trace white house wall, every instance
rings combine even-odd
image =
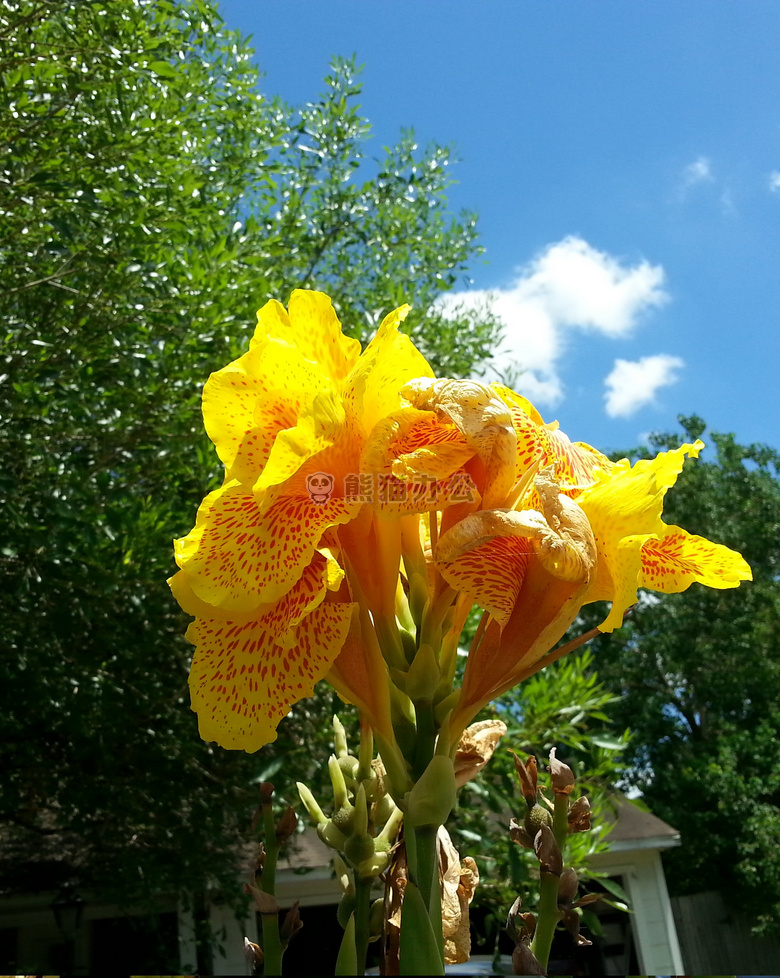
[[[593,868],[612,876],[621,876],[630,899],[633,912],[631,922],[635,937],[639,969],[644,974],[682,974],[684,969],[665,878],[659,852],[655,849],[633,850],[629,858],[626,852],[608,852],[600,854],[592,861]]]

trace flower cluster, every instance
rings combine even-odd
[[[686,461],[703,447],[699,441],[636,463],[612,462],[589,445],[571,441],[522,397],[504,386],[435,378],[425,359],[399,328],[409,308],[405,306],[388,315],[365,350],[344,335],[328,296],[298,289],[285,309],[275,300],[262,307],[248,353],[209,377],[202,396],[205,426],[226,469],[223,485],[203,499],[193,531],[175,543],[178,571],[170,584],[181,607],[195,618],[186,634],[195,647],[189,687],[203,738],[252,752],[275,738],[278,722],[324,678],[359,710],[377,735],[396,792],[407,791],[418,777],[408,738],[434,731],[452,754],[462,732],[485,704],[538,670],[587,602],[612,602],[601,631],[617,628],[641,588],[677,592],[696,582],[727,589],[751,577],[741,555],[662,521],[663,500]],[[468,655],[462,689],[454,689],[455,660],[462,628],[474,604],[485,613]],[[396,745],[409,770],[397,770],[383,745]]]

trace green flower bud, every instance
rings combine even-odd
[[[384,900],[380,898],[374,901],[371,905],[369,913],[369,933],[372,940],[381,936],[383,931],[385,915]]]
[[[354,895],[345,895],[338,904],[337,913],[338,922],[342,929],[346,929],[349,920],[356,907],[356,899]]]
[[[406,679],[406,693],[414,703],[431,703],[440,682],[441,676],[438,660],[433,648],[427,644],[422,644],[417,651],[408,671]]]
[[[354,823],[354,809],[352,805],[347,804],[334,811],[331,820],[334,825],[344,834],[351,834]]]
[[[553,819],[551,813],[545,808],[538,804],[534,804],[528,811],[525,817],[524,825],[531,838],[534,838],[543,825],[551,827]]]
[[[334,745],[336,756],[340,758],[348,754],[348,749],[345,729],[338,716],[333,715]]]
[[[375,854],[374,839],[367,834],[351,835],[347,840],[344,849],[345,855],[352,865],[357,866],[372,858]]]
[[[435,755],[418,781],[404,797],[405,808],[410,822],[413,826],[436,825],[444,825],[456,801],[456,786],[453,761],[449,756]]]

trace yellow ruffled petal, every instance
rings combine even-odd
[[[261,345],[270,338],[278,338],[295,347],[305,358],[318,364],[321,371],[336,383],[343,380],[349,372],[360,354],[360,345],[358,341],[342,334],[342,328],[329,297],[323,293],[309,290],[295,290],[291,294],[287,313],[279,302],[272,300],[257,312],[258,323],[251,346]]]
[[[197,618],[219,618],[241,623],[263,616],[268,616],[268,621],[280,620],[278,634],[298,622],[323,600],[327,591],[338,591],[344,578],[344,571],[328,549],[317,552],[297,583],[280,601],[263,604],[252,610],[244,612],[230,611],[208,604],[199,597],[192,588],[192,583],[186,571],[181,570],[168,580],[171,591],[184,612]]]
[[[268,460],[253,487],[256,493],[261,494],[270,487],[280,485],[300,470],[305,463],[334,445],[342,434],[346,425],[346,415],[341,400],[335,390],[326,389],[314,396],[311,402],[301,412],[295,426],[278,433],[271,449]],[[324,466],[317,466],[325,471]]]
[[[399,326],[409,312],[409,306],[405,305],[386,316],[376,334],[358,360],[345,381],[344,390],[345,403],[360,421],[365,435],[369,434],[380,419],[402,408],[401,391],[410,380],[419,377],[433,377],[432,370],[423,356],[416,348],[409,337],[399,331]]]
[[[203,398],[203,413],[206,429],[231,477],[249,486],[254,484],[266,464],[277,434],[295,426],[303,407],[310,404],[327,383],[321,371],[288,344],[273,339],[261,347],[256,347],[223,369],[212,374],[204,387]]]
[[[704,444],[698,441],[658,455],[655,459],[638,461],[632,468],[626,459],[614,465],[610,470],[597,473],[598,482],[577,496],[577,501],[589,519],[598,546],[599,558],[598,572],[589,593],[587,601],[612,600],[612,610],[600,627],[601,631],[611,631],[620,626],[626,611],[636,602],[642,564],[643,547],[647,542],[664,536],[666,527],[661,518],[664,496],[677,479],[687,455],[697,456]]]
[[[641,587],[668,593],[675,593],[685,590],[695,581],[716,589],[724,589],[738,587],[741,581],[752,580],[752,570],[740,554],[722,545],[717,544],[699,536],[692,535],[680,527],[667,526],[661,539],[649,539],[642,547],[639,583]]]
[[[299,495],[282,496],[263,512],[255,497],[234,480],[206,497],[200,507],[196,526],[187,537],[175,541],[175,553],[178,565],[186,572],[189,585],[199,599],[226,612],[251,612],[268,603],[276,601],[290,590],[311,560],[325,530],[350,519],[359,507],[343,498],[334,497],[319,505],[301,487]]]
[[[188,628],[187,637],[196,647],[190,674],[191,707],[198,714],[200,737],[228,749],[242,749],[251,753],[276,739],[278,723],[300,699],[311,695],[317,682],[325,676],[344,644],[353,612],[352,603],[326,602],[312,610],[280,640],[277,636],[278,623],[265,616],[241,624],[220,619],[198,619]]]

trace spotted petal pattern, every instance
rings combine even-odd
[[[353,604],[327,602],[318,606],[299,623],[280,636],[277,622],[267,615],[241,623],[223,619],[196,619],[189,627],[187,637],[196,647],[189,680],[193,710],[198,713],[200,733],[204,740],[216,740],[222,747],[253,752],[277,738],[276,727],[294,703],[312,694],[315,684],[326,675],[346,639],[353,610]]]

